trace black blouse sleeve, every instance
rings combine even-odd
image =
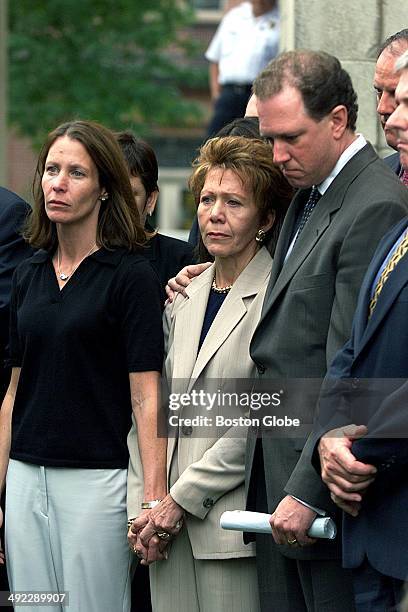
[[[153,371],[161,372],[163,360],[163,338],[160,284],[155,273],[146,261],[139,259],[128,264],[121,277],[118,289],[116,305],[118,313],[120,331],[125,349],[128,372]]]

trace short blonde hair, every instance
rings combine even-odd
[[[271,146],[261,139],[238,136],[226,136],[209,139],[201,148],[198,156],[193,163],[193,172],[189,181],[189,186],[194,196],[197,207],[208,172],[215,168],[233,171],[252,192],[256,206],[259,210],[261,222],[265,222],[270,212],[275,213],[275,222],[270,234],[272,252],[275,246],[278,234],[293,194],[293,189],[289,184],[278,167],[273,162],[273,156]]]

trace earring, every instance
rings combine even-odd
[[[262,244],[264,241],[266,237],[266,233],[263,229],[259,229],[256,235],[255,240],[260,244]]]
[[[107,193],[104,193],[106,194],[102,194],[100,197],[101,202],[102,201],[106,201],[108,198],[109,197]]]

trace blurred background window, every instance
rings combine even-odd
[[[192,0],[193,7],[196,9],[205,10],[215,10],[223,8],[223,0]]]

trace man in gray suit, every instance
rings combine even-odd
[[[387,38],[381,46],[378,52],[373,85],[377,99],[377,110],[387,143],[390,147],[396,150],[396,139],[395,132],[386,127],[386,122],[397,106],[395,99],[395,91],[399,80],[399,76],[395,70],[395,65],[396,59],[402,55],[408,48],[408,29],[404,29]],[[401,166],[398,151],[386,157],[384,161],[388,164],[398,176],[401,172]]]
[[[358,292],[362,278],[379,240],[388,229],[408,213],[408,193],[391,170],[383,163],[363,137],[354,133],[357,111],[356,96],[350,78],[336,58],[322,52],[292,51],[279,56],[255,79],[254,90],[257,97],[261,134],[271,140],[274,158],[291,184],[299,189],[288,211],[276,249],[271,278],[264,302],[261,318],[251,343],[251,355],[257,366],[260,386],[269,384],[274,387],[273,379],[287,379],[287,392],[292,388],[291,380],[322,378],[334,354],[349,336]],[[247,450],[248,509],[273,513],[271,524],[273,536],[257,535],[257,560],[262,610],[332,612],[353,610],[353,598],[350,577],[340,565],[341,550],[338,542],[316,542],[307,536],[307,530],[319,511],[335,514],[335,508],[322,481],[309,463],[292,479],[291,474],[299,458],[304,440],[287,437],[271,437],[261,430],[257,435],[249,435]],[[302,413],[312,422],[316,398],[312,395],[302,398]],[[288,408],[296,411],[296,402]]]

